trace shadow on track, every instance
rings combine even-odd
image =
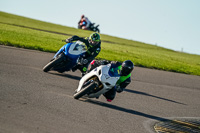
[[[65,77],[77,80],[80,80],[82,78],[78,76],[77,76],[64,73],[60,73],[48,72],[49,74],[53,74],[53,75]]]
[[[85,100],[85,102],[86,102],[97,105],[105,107],[119,111],[132,114],[135,115],[141,116],[152,119],[160,121],[168,121],[169,119],[164,118],[160,117],[147,114],[137,111],[129,109],[124,108],[119,106],[106,103],[104,103],[102,102],[89,99]]]
[[[132,93],[137,94],[148,96],[152,97],[163,100],[175,103],[179,104],[186,105],[186,104],[175,101],[168,99],[157,96],[156,96],[146,93],[138,91],[127,89],[124,90],[124,91]]]
[[[151,119],[162,122],[160,123],[153,123],[156,124],[153,129],[156,131],[161,131],[165,132],[168,131],[172,131],[179,132],[177,131],[188,132],[197,132],[199,133],[199,126],[197,124],[191,123],[195,121],[188,122],[190,121],[185,121],[185,119],[183,119],[183,121],[175,119],[175,120],[152,115],[143,113],[138,111],[133,110],[125,108],[119,106],[106,103],[89,99],[88,99],[84,101],[95,105],[96,105],[104,107],[115,110],[134,115],[140,116]],[[155,127],[156,125],[156,129]]]

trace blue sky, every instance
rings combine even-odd
[[[93,0],[0,0],[0,11],[2,11],[19,15],[44,21],[55,23],[76,28],[81,15],[83,14],[89,18],[93,22],[101,25],[99,26],[101,33],[105,34],[152,44],[179,51],[200,55],[200,0],[122,0],[101,0],[97,1]]]

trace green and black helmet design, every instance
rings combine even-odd
[[[96,42],[100,42],[100,35],[97,33],[92,33],[89,38],[89,40]]]

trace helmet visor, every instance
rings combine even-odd
[[[129,75],[132,71],[134,69],[127,67],[122,67],[121,72],[121,76],[125,76]]]
[[[90,44],[95,45],[96,45],[100,42],[97,41],[94,41],[90,39]]]

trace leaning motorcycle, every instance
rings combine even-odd
[[[84,96],[84,97],[91,98],[99,98],[99,96],[105,93],[114,87],[115,87],[116,84],[120,77],[119,73],[117,68],[113,68],[111,64],[107,64],[109,65],[102,65],[94,69],[82,77],[79,83],[79,85],[76,91],[75,90],[74,98],[77,99],[78,99]]]
[[[78,29],[83,29],[88,30],[100,33],[100,31],[98,27],[100,26],[98,25],[95,26],[95,23],[91,23],[89,27],[87,29],[86,26],[86,22],[83,21],[82,23],[78,24]],[[83,27],[84,27],[85,28],[83,28]]]
[[[86,47],[82,42],[78,41],[77,42],[69,43],[66,44],[55,54],[53,58],[48,64],[43,67],[43,71],[46,72],[52,70],[60,72],[69,71],[80,61],[81,57],[83,57],[85,55],[86,51]]]

